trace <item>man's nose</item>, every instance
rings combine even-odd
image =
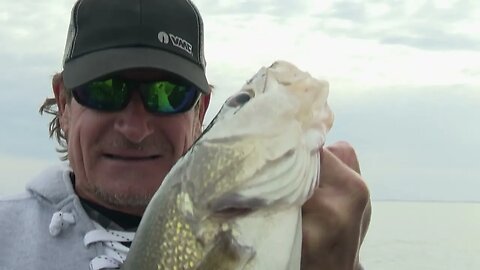
[[[153,121],[154,116],[146,110],[144,106],[139,93],[135,91],[132,93],[132,97],[127,106],[122,111],[118,112],[118,116],[114,124],[114,128],[119,132],[124,135],[127,139],[134,143],[140,143],[146,138],[154,132]]]

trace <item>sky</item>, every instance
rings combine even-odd
[[[267,66],[277,59],[287,60],[316,77],[328,80],[330,84],[329,103],[335,114],[334,126],[328,136],[327,145],[339,140],[349,141],[355,148],[360,160],[363,175],[370,188],[372,200],[480,201],[480,128],[478,120],[480,113],[480,2],[475,0],[447,1],[411,0],[317,1],[258,0],[230,1],[196,0],[196,4],[203,16],[205,28],[205,49],[208,79],[216,87],[206,119],[211,119],[228,96],[234,93],[262,66]],[[72,0],[0,0],[0,122],[3,127],[0,132],[0,195],[20,192],[29,179],[47,166],[59,162],[55,141],[48,138],[48,116],[39,116],[38,109],[44,99],[51,96],[51,76],[62,69],[62,59]]]

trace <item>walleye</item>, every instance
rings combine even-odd
[[[267,68],[263,67],[244,85],[240,91],[228,99],[212,122],[189,150],[174,166],[147,207],[122,270],[171,270],[175,269],[222,270],[259,269],[263,270],[300,269],[302,231],[301,206],[313,193],[318,184],[320,169],[320,149],[333,122],[333,115],[327,103],[328,83],[314,78],[286,61],[277,61]]]

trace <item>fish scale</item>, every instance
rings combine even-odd
[[[235,94],[227,100],[215,118],[185,155],[175,164],[148,205],[138,229],[125,263],[121,269],[164,270],[180,269],[185,270],[257,270],[300,269],[301,243],[301,206],[311,196],[318,185],[320,168],[320,149],[333,122],[333,115],[327,103],[328,83],[314,78],[286,61],[277,61],[267,68],[263,67]]]

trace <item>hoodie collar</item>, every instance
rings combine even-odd
[[[70,177],[71,169],[67,163],[61,163],[50,167],[45,170],[32,179],[26,186],[27,190],[33,195],[40,198],[45,201],[53,205],[63,204],[65,200],[77,195],[75,195],[74,190]]]

